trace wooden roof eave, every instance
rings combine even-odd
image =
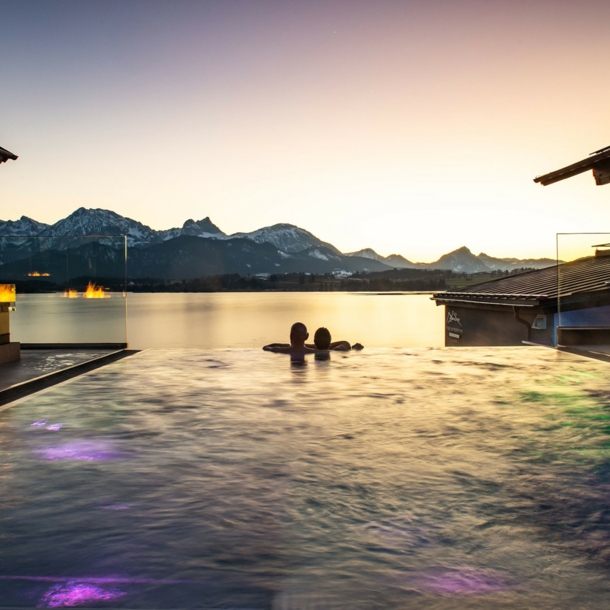
[[[0,148],[0,163],[3,163],[9,160],[17,160],[18,156],[5,149],[1,147]]]
[[[577,175],[593,169],[597,166],[604,166],[610,163],[610,150],[604,150],[604,152],[599,153],[560,169],[535,178],[534,183],[539,183],[545,186]]]
[[[610,294],[608,286],[597,286],[593,287],[589,287],[589,289],[583,292],[573,292],[565,293],[561,294],[559,298],[567,301],[571,296],[575,300],[582,301],[592,297],[596,297],[601,294],[606,293]]]
[[[441,304],[445,305],[450,303],[457,307],[460,303],[466,303],[476,305],[495,305],[513,307],[544,308],[556,306],[558,300],[557,295],[547,296],[540,295],[521,298],[500,297],[497,295],[490,294],[488,298],[483,295],[464,294],[464,298],[456,297],[455,293],[446,295],[442,293],[437,293],[432,296],[432,300],[436,301],[437,305]],[[609,291],[609,286],[598,286],[596,287],[591,287],[585,292],[572,292],[561,294],[558,299],[566,302],[578,301],[576,302],[585,301],[589,298],[592,298]]]
[[[532,308],[543,306],[541,300],[513,299],[507,300],[509,299],[500,300],[496,298],[484,299],[479,299],[471,297],[462,299],[449,296],[445,297],[441,295],[433,295],[432,300],[435,300],[439,304],[447,305],[448,304],[454,304],[454,306],[458,306],[460,304],[491,305],[512,307],[514,306]]]

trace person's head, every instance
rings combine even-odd
[[[290,331],[290,342],[292,346],[302,346],[309,337],[306,326],[302,323],[298,322],[293,324]]]
[[[316,330],[314,337],[314,343],[316,348],[325,350],[329,349],[331,341],[331,335],[328,329],[324,327],[321,327]]]

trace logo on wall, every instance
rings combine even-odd
[[[461,320],[456,311],[452,310],[447,310],[446,323],[446,331],[448,336],[452,339],[459,340],[464,332],[462,328]]]
[[[447,318],[446,323],[449,324],[456,322],[462,327],[460,319],[455,311],[448,310],[447,314]]]

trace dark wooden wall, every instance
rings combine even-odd
[[[445,305],[445,346],[510,346],[523,345],[524,341],[538,342],[547,345],[553,345],[553,313],[536,308],[518,308],[520,317],[528,322],[529,327],[537,315],[546,315],[546,322],[547,328],[543,330],[531,329],[529,336],[527,325],[516,321],[512,307],[500,306],[494,307],[490,306],[484,307],[457,305]]]

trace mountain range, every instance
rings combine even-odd
[[[185,279],[227,273],[238,273],[244,275],[295,272],[318,273],[350,273],[394,269],[441,269],[470,273],[546,267],[556,264],[554,259],[539,259],[495,258],[483,253],[475,255],[466,246],[446,254],[433,263],[412,262],[398,254],[383,257],[370,248],[344,254],[333,245],[318,238],[310,232],[291,224],[278,224],[247,233],[226,234],[207,217],[197,221],[189,219],[180,227],[157,231],[137,221],[108,210],[80,208],[51,226],[23,216],[17,221],[0,221],[0,278],[17,277],[32,271],[32,266],[48,268],[47,272],[60,275],[64,272],[66,256],[62,251],[69,250],[72,269],[92,270],[92,259],[95,263],[97,276],[115,275],[121,257],[116,256],[117,249],[121,249],[123,239],[110,236],[126,236],[129,249],[128,274],[130,278],[151,277],[167,279]]]

